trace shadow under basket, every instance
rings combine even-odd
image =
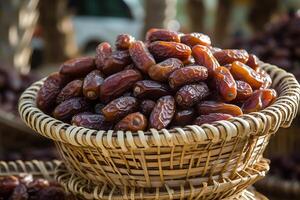
[[[101,184],[105,183],[111,186],[125,187],[123,186],[151,188],[168,186],[173,187],[179,187],[186,184],[199,184],[203,182],[209,183],[222,178],[230,178],[259,162],[272,134],[276,132],[279,127],[289,127],[297,112],[300,95],[299,85],[293,75],[273,65],[261,63],[261,67],[270,75],[273,81],[272,88],[276,89],[278,96],[274,104],[259,112],[255,112],[226,120],[200,126],[193,125],[169,130],[165,129],[160,130],[152,129],[146,132],[141,131],[135,132],[125,131],[98,131],[70,125],[55,119],[45,114],[36,107],[36,96],[43,83],[44,79],[35,83],[24,92],[19,101],[19,113],[26,124],[40,134],[54,141],[68,170],[80,177],[91,181],[95,184]]]

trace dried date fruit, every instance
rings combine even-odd
[[[111,127],[110,123],[106,122],[104,116],[99,114],[80,113],[80,114],[75,115],[72,117],[71,124],[77,126],[79,126],[91,129],[100,130],[109,130]]]
[[[238,61],[242,63],[246,63],[248,61],[249,55],[246,50],[240,49],[225,49],[216,52],[212,55],[216,58],[220,65],[224,65],[229,64],[235,61]]]
[[[27,191],[31,198],[33,197],[31,196],[38,197],[38,194],[37,193],[41,190],[45,188],[49,187],[49,182],[47,180],[39,178],[40,179],[36,179],[31,182],[27,185]]]
[[[169,84],[171,88],[177,88],[184,85],[193,83],[206,80],[208,77],[208,72],[206,68],[202,66],[190,66],[186,67],[180,68],[174,71],[169,77]]]
[[[168,30],[166,29],[161,29],[151,28],[153,29],[149,29],[146,34],[146,42],[163,41],[180,42],[180,38],[177,32]]]
[[[220,65],[213,55],[208,47],[200,45],[195,45],[192,49],[192,54],[197,64],[203,66],[207,68],[209,76],[212,77],[214,73],[214,72]]]
[[[190,109],[181,110],[177,111],[174,116],[172,123],[172,125],[177,126],[185,126],[191,124],[192,124],[193,121],[196,113],[195,114],[195,110],[192,108],[188,108]]]
[[[128,49],[123,51],[114,51],[108,59],[106,59],[106,60],[103,67],[102,68],[102,72],[107,75],[110,75],[118,72],[121,71],[128,65],[132,62]]]
[[[13,176],[6,176],[8,177],[6,177],[1,178],[0,176],[0,200],[1,198],[1,197],[6,198],[8,197],[19,184],[20,183],[17,177]]]
[[[241,80],[248,83],[253,89],[257,89],[261,87],[263,85],[263,81],[264,81],[262,76],[251,68],[244,64],[238,61],[234,61],[236,62],[233,62],[230,71],[231,73],[236,80]]]
[[[132,97],[120,97],[110,102],[102,109],[102,113],[104,116],[106,121],[115,121],[124,117],[130,113],[135,112],[138,108],[138,102],[136,98]]]
[[[251,96],[246,100],[242,106],[242,109],[244,113],[256,112],[261,110],[272,104],[277,96],[276,91],[272,89],[263,89],[261,90],[257,90],[253,92],[252,96]]]
[[[209,94],[209,90],[208,86],[205,83],[201,82],[203,83],[195,84],[185,85],[178,90],[176,94],[175,99],[178,105],[182,107],[191,107],[193,106],[200,101],[205,99]]]
[[[118,50],[127,50],[134,41],[135,39],[134,37],[128,34],[121,34],[117,36],[116,40],[115,45]]]
[[[56,101],[58,104],[69,99],[74,97],[78,97],[82,95],[82,91],[83,81],[81,80],[74,80],[69,83],[61,90],[56,99]]]
[[[144,80],[136,82],[133,88],[133,92],[134,96],[138,98],[157,99],[163,96],[169,95],[170,94],[170,90],[168,86],[164,84],[155,81],[149,80]]]
[[[252,95],[253,91],[250,85],[247,83],[243,81],[236,81],[237,89],[237,95],[235,100],[238,101],[243,101],[247,99]]]
[[[259,60],[254,54],[250,54],[248,59],[246,63],[245,64],[252,68],[252,69],[256,71],[259,67]]]
[[[124,70],[115,74],[112,75],[106,78],[100,88],[100,98],[102,102],[106,103],[115,98],[120,96],[125,92],[132,88],[132,87],[135,83],[136,82],[142,79],[142,75],[137,71],[136,70],[128,69],[129,70]]]
[[[21,184],[17,186],[14,190],[11,196],[10,195],[10,200],[28,200],[29,198],[29,194],[27,192],[27,187],[23,184]]]
[[[91,100],[94,100],[100,97],[100,88],[102,84],[104,81],[103,74],[98,70],[94,70],[88,74],[84,79],[83,84],[83,93],[85,97]]]
[[[147,100],[143,100],[140,104],[140,112],[147,116],[149,116],[151,113],[156,104],[155,101],[146,99]]]
[[[59,187],[52,187],[54,186],[45,188],[38,192],[38,196],[37,194],[39,200],[66,200],[67,198],[67,197],[63,189]]]
[[[99,44],[96,49],[95,63],[97,68],[101,70],[103,67],[106,61],[110,57],[112,53],[112,49],[110,44],[106,42],[102,42],[104,43]]]
[[[102,110],[105,106],[105,104],[101,103],[97,103],[94,107],[94,113],[98,114],[102,114]]]
[[[69,60],[63,63],[61,67],[60,68],[60,74],[61,74],[73,77],[83,77],[93,70],[95,69],[95,61],[93,57],[86,56],[86,57],[77,58]]]
[[[165,96],[158,99],[158,100],[150,115],[149,122],[149,124],[150,128],[154,128],[159,130],[165,128],[169,125],[172,120],[175,113],[176,108],[175,105],[175,99],[171,96]]]
[[[148,71],[148,75],[152,78],[150,79],[163,82],[166,82],[168,79],[171,73],[177,69],[183,67],[183,62],[176,58],[169,58],[157,64],[151,66]]]
[[[201,33],[197,33],[195,32],[193,33],[185,34],[180,38],[181,42],[191,47],[191,48],[196,45],[210,46],[211,45],[211,41],[209,37],[206,35]]]
[[[63,102],[56,107],[53,112],[53,116],[57,119],[63,121],[67,121],[71,119],[73,115],[77,114],[81,112],[87,111],[89,109],[89,105],[87,101],[84,98],[80,97],[74,97],[76,98],[72,98]]]
[[[189,58],[191,54],[191,48],[185,44],[174,42],[157,41],[149,44],[148,48],[151,53],[156,60],[161,61],[162,61],[169,58],[177,58],[183,61],[189,59]]]
[[[37,94],[37,101],[36,99],[37,107],[40,109],[44,112],[47,113],[51,112],[55,104],[57,96],[60,92],[60,90],[63,84],[63,80],[62,76],[58,73],[54,73],[50,75],[49,75],[47,79],[44,82],[44,83],[40,89]]]
[[[154,59],[153,57],[148,50],[145,45],[142,41],[136,41],[132,43],[132,44],[129,48],[129,52],[132,59],[136,67],[142,71],[143,73],[147,74],[148,70],[152,65],[156,64]]]
[[[269,88],[272,84],[272,80],[268,73],[263,70],[259,68],[256,70],[258,74],[262,77],[263,81],[263,83],[261,87],[259,88],[261,89],[265,89]]]
[[[212,113],[222,113],[229,114],[233,116],[238,116],[243,114],[242,110],[237,106],[236,105],[219,102],[211,101],[204,101],[197,104],[197,111],[199,115],[204,115]]]
[[[218,67],[215,71],[214,76],[216,84],[216,87],[221,97],[226,101],[231,101],[235,99],[237,95],[237,88],[236,83],[233,77],[230,72],[230,70],[225,67]]]
[[[229,114],[219,113],[210,113],[212,114],[203,115],[199,115],[201,116],[197,117],[193,123],[194,125],[198,125],[199,126],[206,123],[210,124],[211,123],[216,122],[214,121],[226,120],[232,117],[233,116]]]
[[[146,130],[148,122],[147,123],[147,118],[142,114],[138,112],[134,112],[136,113],[132,113],[123,118],[123,119],[116,124],[114,129],[117,130],[130,131],[135,132],[141,130],[143,131]]]

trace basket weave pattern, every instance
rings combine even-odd
[[[196,184],[203,182],[210,182],[219,178],[232,177],[239,172],[256,164],[261,158],[271,135],[277,131],[279,127],[288,127],[297,113],[300,96],[300,87],[293,75],[272,65],[264,63],[260,66],[271,75],[273,82],[272,86],[277,91],[279,96],[273,105],[261,111],[233,118],[228,121],[220,121],[211,125],[207,124],[200,126],[190,126],[168,130],[164,129],[159,131],[152,129],[147,132],[139,131],[135,133],[119,131],[98,131],[70,125],[57,120],[45,114],[38,109],[35,102],[37,92],[43,84],[43,80],[35,83],[22,94],[19,104],[19,112],[25,123],[40,134],[54,140],[67,168],[81,177],[99,184],[106,183],[112,186],[151,187],[163,187],[167,185],[171,187],[178,187],[183,184],[189,183]]]

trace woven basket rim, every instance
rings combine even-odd
[[[173,146],[185,144],[195,144],[202,141],[206,141],[217,142],[221,140],[229,141],[234,137],[249,137],[250,134],[253,135],[273,133],[277,131],[279,127],[288,127],[297,114],[300,97],[300,88],[299,84],[293,75],[273,65],[266,63],[261,63],[260,67],[270,75],[273,81],[272,87],[277,89],[278,97],[272,105],[259,112],[254,112],[229,119],[225,121],[219,121],[212,124],[205,124],[200,126],[194,125],[190,125],[183,128],[165,129],[160,130],[152,129],[146,132],[142,131],[135,132],[125,131],[99,131],[71,125],[58,120],[44,113],[36,107],[35,99],[38,91],[42,85],[45,78],[32,84],[21,96],[19,102],[19,112],[23,121],[40,134],[53,140],[78,146],[83,146],[100,147],[104,152],[106,148],[117,149],[121,149],[128,152],[128,149],[147,148],[151,146]],[[226,135],[222,134],[221,129],[229,130]],[[49,135],[49,129],[54,130],[55,134]],[[38,122],[33,123],[34,119],[38,119]],[[138,145],[134,142],[139,141]]]

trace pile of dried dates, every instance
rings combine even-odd
[[[69,194],[66,194],[62,187],[56,182],[52,182],[45,179],[34,179],[31,174],[22,174],[18,176],[8,176],[0,177],[0,200],[75,200],[75,197]]]
[[[198,125],[226,119],[246,113],[258,111],[267,107],[276,99],[276,91],[269,88],[272,82],[268,74],[259,68],[259,60],[255,55],[249,54],[244,50],[232,49],[220,49],[211,46],[210,38],[206,35],[199,33],[184,34],[163,29],[151,29],[147,32],[145,42],[138,41],[128,34],[122,34],[117,37],[114,48],[106,42],[101,43],[97,48],[95,57],[83,57],[69,60],[62,64],[59,72],[52,74],[46,79],[37,96],[37,105],[41,110],[59,120],[78,126],[99,130],[117,130],[132,131],[180,127],[193,124]]]

